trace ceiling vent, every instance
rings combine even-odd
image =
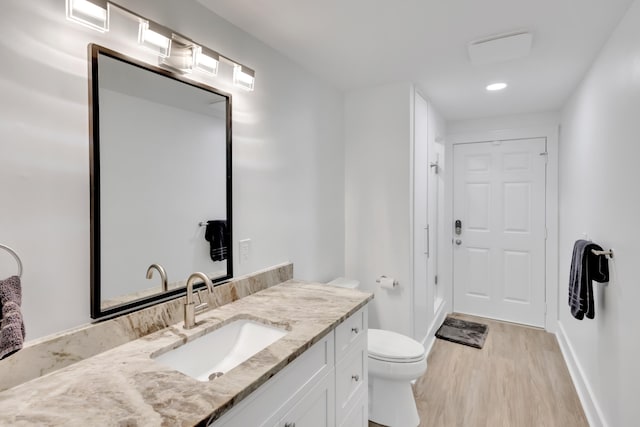
[[[525,57],[530,53],[533,38],[532,34],[526,31],[521,31],[504,34],[496,35],[468,43],[469,58],[473,65],[483,65],[497,63]]]

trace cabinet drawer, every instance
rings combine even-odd
[[[354,400],[361,396],[366,390],[367,384],[367,359],[366,340],[364,336],[354,342],[352,347],[340,362],[336,365],[336,414],[338,422],[337,424],[341,424],[341,420],[344,419],[351,407]]]
[[[336,328],[336,347],[336,362],[340,360],[348,350],[350,345],[362,336],[366,335],[367,323],[367,315],[366,306],[355,313]]]
[[[368,410],[366,389],[354,396],[355,400],[352,405],[347,411],[343,420],[338,420],[338,427],[368,427]]]

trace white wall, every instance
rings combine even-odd
[[[568,342],[579,388],[593,404],[585,406],[591,413],[592,425],[625,426],[637,425],[640,418],[640,367],[637,362],[640,351],[638,304],[640,295],[637,264],[640,257],[640,233],[637,223],[640,216],[640,198],[638,194],[640,146],[638,139],[640,127],[640,3],[636,0],[613,34],[579,87],[563,110],[560,147],[560,239],[559,244],[560,266],[559,272],[560,294],[560,332]],[[611,278],[609,285],[595,284],[595,319],[575,320],[570,314],[566,300],[572,245],[585,231],[594,242],[615,250],[615,258],[609,262]]]
[[[89,159],[87,73],[87,43],[96,42],[144,60],[151,58],[135,45],[136,27],[126,34],[113,31],[103,35],[66,20],[63,0],[31,2],[12,0],[3,2],[0,17],[0,94],[0,241],[15,248],[24,260],[23,307],[28,340],[89,322]],[[296,278],[324,280],[344,273],[344,188],[343,107],[341,94],[260,42],[194,2],[126,0],[119,3],[256,69],[256,91],[247,93],[230,85],[229,71],[221,70],[220,77],[207,83],[233,94],[233,186],[235,275],[239,275],[288,260],[294,262]],[[246,238],[252,239],[251,261],[238,266],[237,241]],[[16,268],[10,256],[0,254],[0,276],[12,275]],[[114,28],[127,25],[114,11]]]
[[[345,247],[346,255],[346,276],[358,279],[361,283],[361,288],[376,293],[370,312],[370,327],[383,328],[410,335],[411,331],[410,314],[411,282],[410,197],[411,167],[410,112],[412,87],[408,84],[399,83],[348,92],[345,98],[345,134],[346,156],[345,212],[346,234]],[[392,276],[399,282],[399,288],[392,290],[379,289],[375,281],[381,275]]]
[[[505,130],[510,130],[520,128],[528,128],[544,126],[557,126],[560,121],[560,112],[549,111],[543,112],[492,117],[487,118],[451,121],[447,122],[447,130],[448,134],[457,134],[475,132]]]

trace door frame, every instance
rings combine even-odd
[[[545,242],[545,298],[546,302],[545,325],[545,330],[552,333],[557,332],[559,291],[558,280],[558,126],[539,126],[532,127],[497,130],[489,130],[448,135],[446,139],[445,154],[445,214],[443,220],[450,225],[444,227],[443,241],[450,242],[449,256],[442,270],[448,277],[442,281],[449,286],[446,293],[449,303],[449,309],[453,311],[453,199],[453,146],[458,144],[520,139],[546,138],[547,146],[547,164],[545,188],[545,221],[547,232],[547,238]]]

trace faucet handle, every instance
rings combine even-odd
[[[195,306],[195,313],[199,313],[205,310],[209,307],[209,304],[205,302]]]
[[[201,289],[196,292],[197,293],[200,304],[196,305],[195,309],[196,313],[203,311],[209,307],[209,303],[205,301],[203,302],[202,292],[203,294],[204,290],[205,289]]]

